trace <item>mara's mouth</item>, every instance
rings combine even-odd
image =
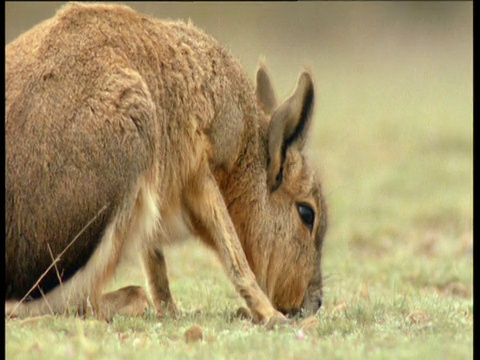
[[[318,312],[322,305],[322,299],[320,298],[314,303],[307,302],[306,304],[304,300],[303,304],[299,307],[287,309],[281,307],[277,307],[278,311],[279,311],[287,317],[290,318],[296,317],[299,318],[304,318],[311,315],[315,315]]]

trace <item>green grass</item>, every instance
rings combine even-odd
[[[184,315],[179,319],[167,318],[159,322],[151,312],[140,318],[115,317],[109,324],[89,318],[49,316],[33,319],[6,320],[6,359],[145,359],[149,358],[242,359],[468,359],[473,357],[473,117],[471,22],[459,19],[448,32],[398,24],[395,16],[391,27],[382,27],[373,21],[375,4],[369,10],[372,32],[366,27],[348,31],[349,24],[341,16],[330,23],[340,28],[337,43],[323,39],[316,43],[308,42],[315,34],[295,42],[297,56],[286,58],[281,40],[269,48],[241,41],[241,36],[228,46],[245,62],[248,73],[254,74],[257,55],[265,52],[280,94],[285,96],[292,90],[298,71],[304,63],[310,64],[317,83],[316,119],[309,145],[309,155],[320,171],[330,212],[329,228],[325,242],[323,269],[325,276],[325,300],[316,326],[303,329],[298,324],[269,331],[233,316],[243,302],[226,278],[216,257],[194,240],[169,249],[167,255],[173,293]],[[110,288],[144,283],[140,271],[132,266],[122,268]],[[203,342],[185,343],[184,331],[197,323],[203,330]],[[217,37],[228,40],[229,33],[219,33]]]

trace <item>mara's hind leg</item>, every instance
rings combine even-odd
[[[104,284],[111,278],[118,264],[121,252],[126,242],[141,241],[148,242],[147,238],[153,234],[158,216],[158,212],[155,191],[157,186],[150,183],[143,177],[139,182],[133,206],[117,215],[107,228],[99,245],[85,266],[78,271],[72,278],[56,287],[42,297],[33,301],[23,302],[8,301],[5,306],[6,316],[36,316],[49,313],[60,314],[70,312],[84,314],[91,311],[99,317],[103,317],[101,291]],[[105,306],[109,309],[108,302],[113,300],[114,296],[106,294],[107,301]],[[119,299],[118,304],[123,303]]]
[[[75,132],[52,137],[51,142],[76,171],[78,185],[87,189],[86,195],[91,196],[109,194],[104,205],[112,207],[113,216],[101,235],[98,245],[86,263],[73,276],[38,299],[26,302],[6,302],[6,314],[23,316],[53,313],[64,313],[71,308],[76,312],[84,312],[90,308],[96,313],[99,307],[102,286],[112,276],[119,261],[122,249],[126,244],[149,242],[148,238],[154,234],[159,215],[157,194],[159,177],[157,156],[157,149],[159,134],[155,106],[147,86],[142,77],[136,72],[127,68],[121,68],[122,61],[118,58],[113,69],[109,67],[114,55],[107,50],[105,54],[98,53],[97,60],[98,64],[106,63],[105,72],[97,78],[95,87],[90,93],[87,106],[75,108]],[[71,197],[69,206],[81,209],[86,198]],[[68,179],[61,184],[72,187],[76,184]],[[50,130],[55,136],[55,127]],[[75,257],[70,253],[63,256]],[[63,204],[57,203],[51,206],[59,206]],[[63,220],[58,218],[59,223]]]
[[[171,293],[169,283],[165,258],[163,251],[159,245],[158,247],[148,250],[144,256],[144,264],[150,291],[156,311],[160,316],[164,315],[164,311],[162,307],[162,303],[164,304],[164,308],[166,313],[176,316],[180,316],[180,312],[177,307]]]
[[[101,287],[106,280],[111,276],[118,262],[122,243],[122,239],[118,235],[117,225],[115,220],[108,226],[102,239],[98,247],[85,266],[78,271],[74,276],[65,282],[59,285],[42,297],[32,301],[21,302],[17,301],[10,301],[6,303],[6,316],[36,316],[50,313],[55,314],[63,314],[71,312],[83,314],[90,309],[93,310],[98,308],[99,298],[101,294]]]

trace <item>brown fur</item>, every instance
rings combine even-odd
[[[258,71],[256,92],[233,56],[213,39],[189,24],[156,20],[119,5],[72,4],[63,7],[55,16],[22,35],[6,47],[6,300],[21,299],[52,261],[47,244],[57,256],[103,206],[108,206],[71,246],[57,265],[63,280],[60,286],[55,271],[48,273],[39,285],[48,294],[40,299],[38,290],[31,293],[35,300],[21,303],[7,302],[7,312],[22,315],[65,311],[69,306],[101,308],[102,301],[112,301],[112,294],[101,296],[101,288],[114,272],[123,251],[136,251],[142,256],[154,304],[159,312],[163,302],[168,310],[177,311],[168,283],[167,270],[162,248],[167,243],[179,240],[178,223],[215,249],[235,287],[246,301],[255,319],[262,322],[284,318],[277,310],[287,312],[301,308],[314,313],[320,305],[322,290],[320,263],[322,242],[326,227],[326,209],[319,182],[302,153],[311,118],[314,96],[313,84],[308,71],[301,74],[295,93],[278,106],[264,65]],[[311,229],[301,221],[298,203],[308,204],[316,214]],[[118,295],[124,299],[125,290]]]

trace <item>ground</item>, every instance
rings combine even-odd
[[[184,314],[180,319],[168,318],[159,321],[150,312],[139,318],[115,317],[110,324],[90,318],[51,316],[6,321],[6,359],[125,358],[288,359],[338,358],[343,359],[406,359],[431,358],[468,359],[473,357],[473,80],[472,3],[451,3],[346,3],[328,4],[320,2],[254,6],[239,5],[235,12],[226,3],[202,12],[199,4],[191,5],[193,22],[212,32],[236,53],[253,79],[258,55],[265,55],[281,98],[290,94],[303,64],[309,65],[316,80],[317,97],[313,132],[308,145],[310,157],[320,171],[330,212],[329,228],[325,241],[323,268],[325,279],[324,304],[314,320],[268,331],[263,327],[234,317],[237,308],[245,305],[225,276],[216,258],[195,239],[167,250],[173,294]],[[121,269],[110,287],[145,283],[136,264]],[[202,340],[186,343],[184,334],[194,324],[202,330]],[[168,14],[157,9],[160,5],[150,3],[142,6],[156,16]],[[185,9],[170,16],[188,16],[188,5]],[[7,22],[15,9],[7,4]],[[218,11],[224,11],[224,18],[212,21]],[[165,12],[174,8],[163,4]],[[222,23],[231,24],[224,32]]]

